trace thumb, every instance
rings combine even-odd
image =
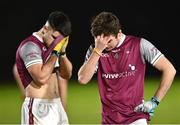
[[[134,112],[142,111],[140,110],[143,108],[144,104],[144,100],[141,101],[143,102],[134,108]]]

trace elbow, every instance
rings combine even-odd
[[[72,68],[70,69],[66,72],[62,72],[60,73],[61,77],[67,80],[69,80],[72,76]]]
[[[70,72],[66,77],[67,81],[68,80],[72,77],[72,72]]]
[[[78,81],[80,84],[84,84],[84,85],[88,83],[89,80],[86,79],[82,76],[78,76]]]
[[[176,69],[173,67],[172,73],[174,77],[176,74]]]
[[[169,68],[168,70],[167,68],[167,72],[172,74],[170,75],[174,77],[175,77],[176,73],[176,70],[174,66],[172,64]]]
[[[68,80],[72,77],[72,73],[73,67],[71,63],[70,64],[68,68],[64,70],[65,69],[61,69],[60,73],[61,77],[67,80]]]
[[[72,77],[72,73],[67,73],[69,74],[61,74],[61,77],[67,80],[68,80]]]
[[[176,73],[176,69],[172,66],[168,68],[165,68],[167,69],[163,72],[165,73],[167,77],[171,78],[173,80],[175,77]]]
[[[88,79],[88,75],[82,72],[81,69],[78,71],[78,81],[79,83],[84,85],[88,83],[90,79]]]
[[[164,70],[161,70],[166,74],[168,75],[166,76],[173,77],[174,78],[176,74],[176,70],[174,66],[172,65],[170,65],[166,67],[165,66]]]

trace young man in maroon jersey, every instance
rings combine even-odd
[[[59,91],[59,84],[58,79],[59,75],[66,79],[70,79],[72,72],[72,65],[65,53],[66,48],[68,43],[68,39],[71,32],[71,23],[69,17],[65,13],[58,11],[53,11],[49,16],[44,26],[38,31],[33,33],[28,37],[21,42],[17,50],[16,55],[16,64],[18,73],[24,88],[25,88],[25,99],[22,106],[21,124],[32,124],[51,125],[68,124],[68,120],[67,115],[65,111],[61,102]],[[56,68],[57,64],[61,66],[58,68]]]
[[[99,91],[101,99],[102,107],[102,124],[144,124],[146,125],[148,120],[150,120],[150,116],[153,115],[155,109],[166,93],[170,87],[173,81],[176,71],[172,64],[168,60],[155,46],[145,39],[133,36],[123,34],[121,30],[121,26],[117,17],[113,13],[109,12],[100,12],[94,19],[91,25],[91,32],[94,39],[95,44],[91,45],[86,54],[86,60],[79,70],[78,75],[78,79],[81,84],[87,84],[90,80],[96,71],[98,75],[98,83]],[[157,69],[162,72],[162,75],[159,87],[156,92],[149,101],[143,103],[144,97],[144,89],[145,67],[145,63],[146,61],[153,65]]]

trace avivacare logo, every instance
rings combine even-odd
[[[135,66],[130,64],[129,63],[129,67],[130,67],[132,71],[135,70]]]
[[[128,65],[130,69],[128,71],[124,71],[119,73],[104,73],[102,74],[102,78],[111,79],[116,79],[120,78],[125,77],[135,76],[135,74],[137,71],[136,67],[133,65],[130,64]]]

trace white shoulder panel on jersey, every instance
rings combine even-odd
[[[20,52],[19,52],[22,59],[23,60],[26,67],[27,68],[32,65],[35,64],[39,63],[43,63],[42,58],[42,52],[38,45],[37,45],[34,43],[30,41],[26,43],[21,47]]]
[[[140,45],[140,50],[142,57],[143,62],[145,63],[145,60],[154,66],[157,61],[158,61],[161,56],[163,56],[163,54],[151,43],[147,40],[143,38],[141,38]]]

